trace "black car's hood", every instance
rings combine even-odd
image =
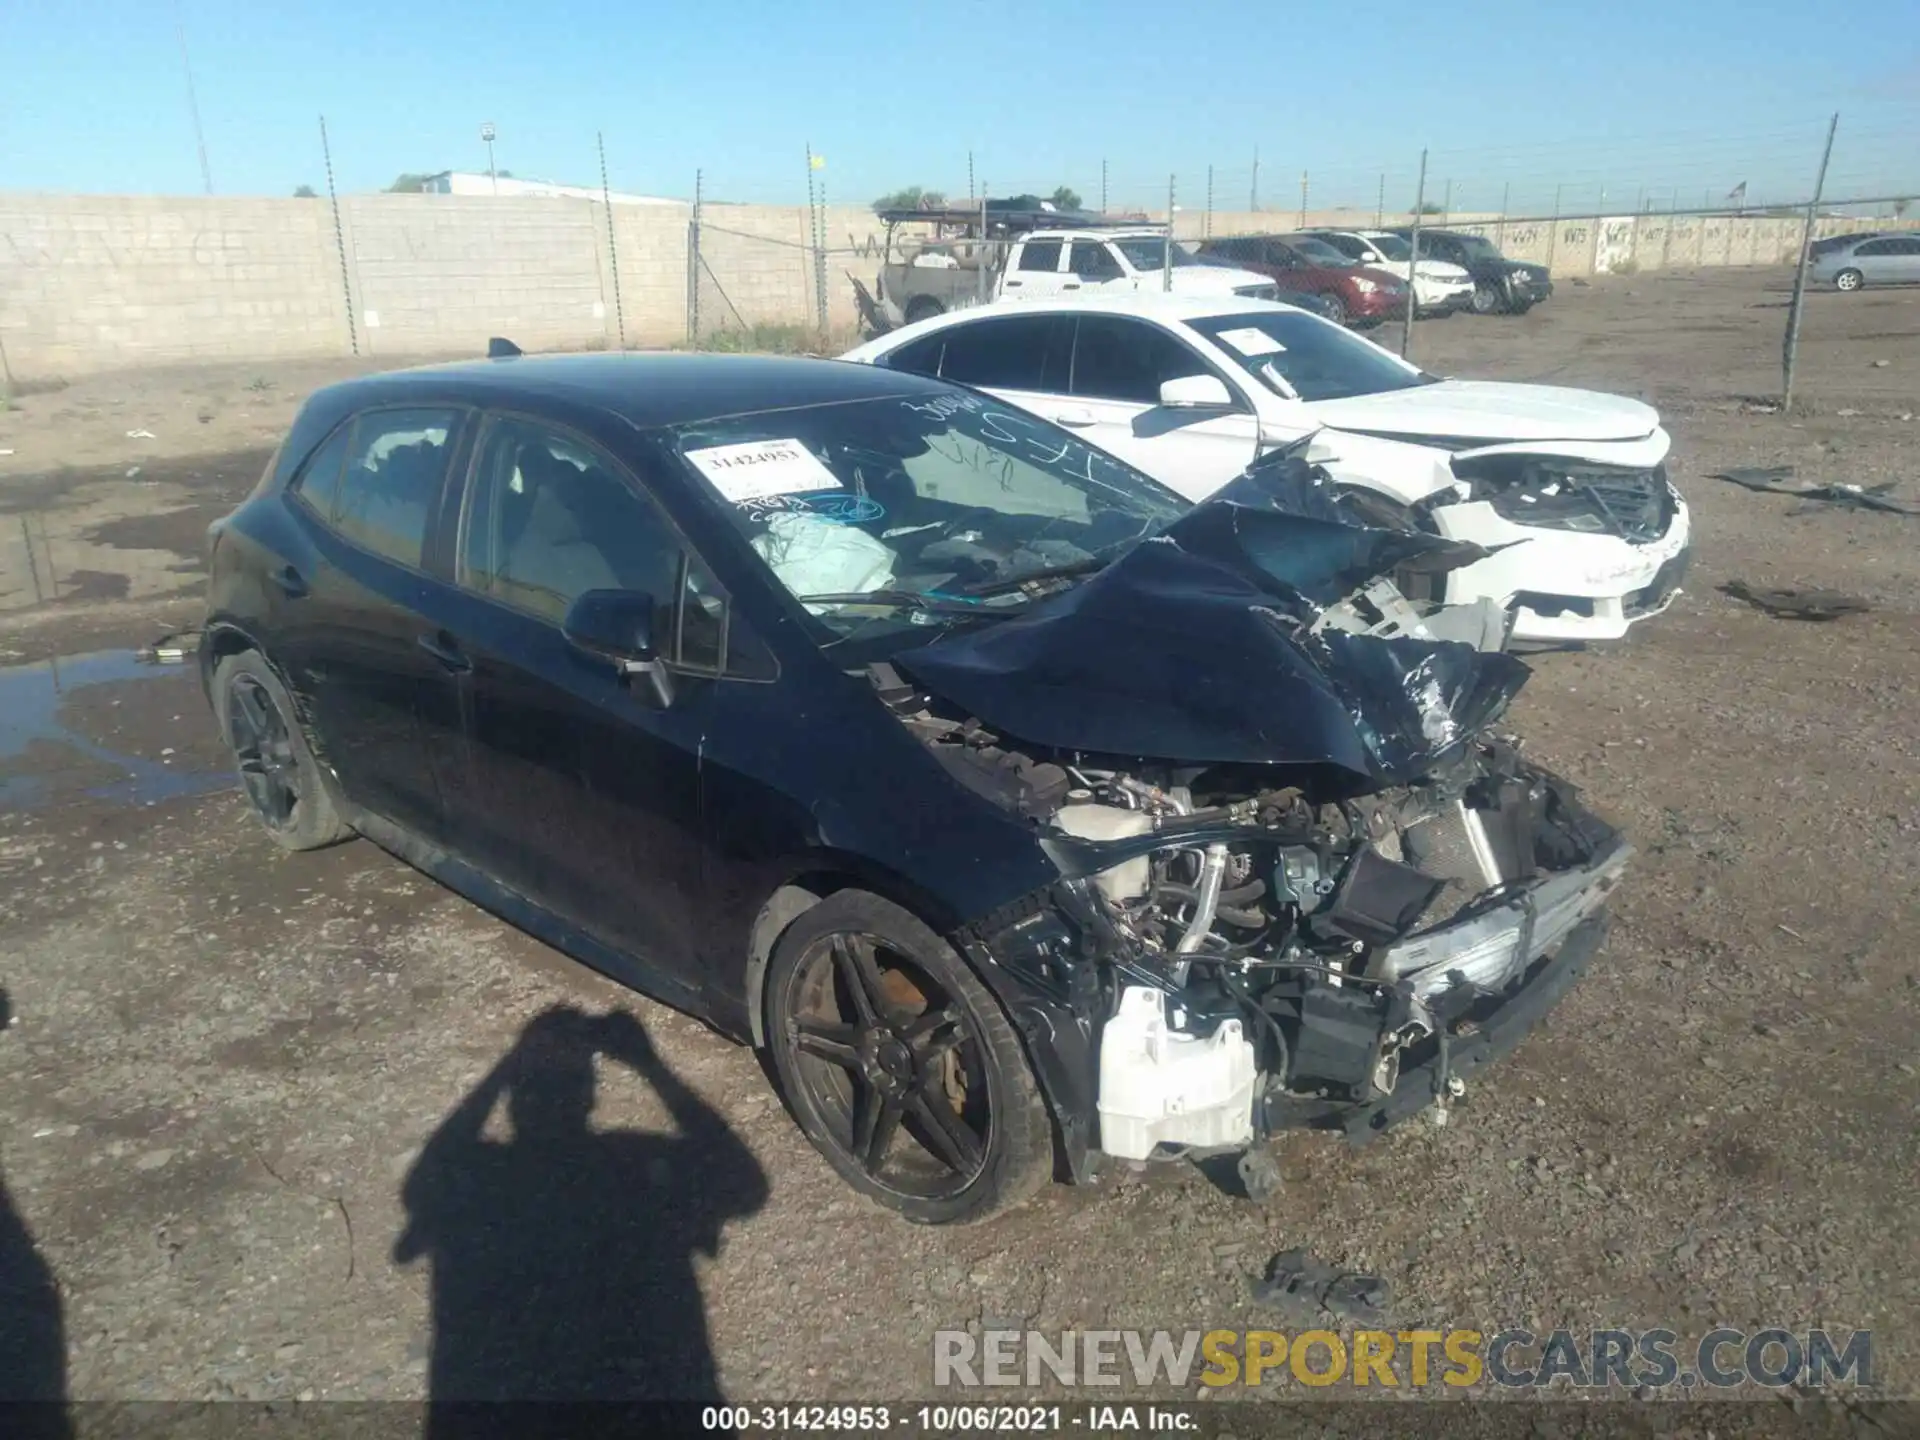
[[[894,664],[930,691],[1008,736],[1053,749],[1201,764],[1235,762],[1333,766],[1380,786],[1424,775],[1496,717],[1526,681],[1528,668],[1508,654],[1483,652],[1463,643],[1309,630],[1319,614],[1377,576],[1405,568],[1450,569],[1486,555],[1485,550],[1432,536],[1359,526],[1334,504],[1322,473],[1303,462],[1299,446],[1265,457],[1224,490],[1092,577],[1015,618],[956,633],[894,657]]]

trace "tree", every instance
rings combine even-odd
[[[1056,208],[1064,210],[1078,210],[1082,208],[1082,197],[1069,186],[1061,185],[1051,194],[1050,201]]]
[[[405,172],[386,188],[389,193],[419,193],[423,191],[427,181],[433,177],[427,173]]]
[[[1418,208],[1418,213],[1425,215],[1438,215],[1444,213],[1444,208],[1440,203],[1432,201],[1424,201]]]
[[[895,209],[930,209],[944,207],[947,203],[944,193],[919,186],[910,186],[882,196],[873,203],[873,208],[876,212]]]
[[[1908,214],[1912,201],[1908,198],[1902,198],[1894,201],[1893,206],[1893,213],[1896,218],[1903,218]]]
[[[309,185],[303,184],[296,187],[293,193],[294,198],[318,198],[317,192]]]

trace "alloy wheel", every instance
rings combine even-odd
[[[963,1004],[909,958],[872,933],[836,932],[817,939],[793,968],[785,1038],[799,1083],[828,1123],[828,1139],[879,1188],[897,1195],[934,1200],[957,1196],[980,1176],[989,1155],[992,1122],[981,1040]]]
[[[1849,292],[1859,290],[1863,284],[1863,275],[1857,269],[1846,269],[1839,272],[1836,276],[1834,282],[1836,290]]]
[[[253,676],[241,674],[228,686],[227,713],[229,734],[247,796],[263,822],[272,830],[289,829],[301,800],[300,766],[289,726],[266,688]]]

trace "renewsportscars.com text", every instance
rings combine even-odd
[[[937,1388],[1073,1386],[1255,1386],[1279,1384],[1400,1388],[1493,1386],[1511,1388],[1731,1389],[1746,1386],[1870,1387],[1873,1383],[1871,1331],[1716,1328],[1690,1341],[1669,1329],[1534,1332],[1521,1327],[1489,1332],[1470,1330],[1144,1331],[938,1331],[933,1338],[933,1382]]]

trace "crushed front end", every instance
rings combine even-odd
[[[1256,789],[1239,769],[1120,771],[1030,763],[1013,767],[1029,800],[1052,805],[1044,844],[1064,877],[1022,915],[994,917],[970,936],[982,961],[1019,968],[1088,1018],[1097,1058],[1097,1149],[1120,1159],[1239,1150],[1289,1126],[1342,1126],[1356,1139],[1435,1102],[1444,1106],[1476,1068],[1509,1049],[1564,993],[1600,945],[1606,901],[1622,875],[1630,847],[1561,780],[1527,762],[1509,742],[1478,741],[1439,774],[1364,796],[1318,800],[1298,786]]]
[[[1288,1126],[1342,1126],[1356,1139],[1457,1092],[1464,1077],[1511,1046],[1559,999],[1596,950],[1630,847],[1561,779],[1531,763],[1496,724],[1528,675],[1484,607],[1420,609],[1385,577],[1479,563],[1481,548],[1358,524],[1326,504],[1326,477],[1294,454],[1256,470],[1108,568],[1015,618],[901,654],[875,678],[884,701],[956,780],[1027,821],[1059,880],[966,926],[957,939],[982,972],[998,979],[1050,1094],[1076,1174],[1094,1150],[1123,1160],[1243,1151]]]

